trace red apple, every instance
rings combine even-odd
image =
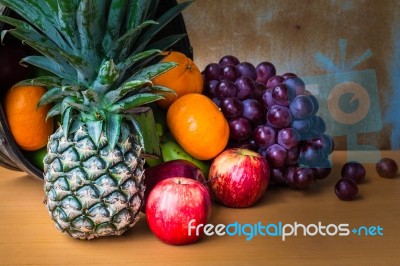
[[[228,207],[241,208],[251,206],[257,202],[265,192],[269,182],[270,174],[269,164],[265,158],[260,154],[244,148],[232,148],[226,150],[216,157],[212,162],[209,174],[209,182],[212,193],[216,201]]]
[[[194,164],[189,161],[181,159],[164,162],[156,166],[146,168],[144,173],[145,177],[145,181],[144,181],[146,188],[144,194],[144,205],[142,209],[145,212],[145,207],[149,194],[156,184],[165,179],[173,177],[183,177],[188,178],[199,181],[201,183],[205,184],[206,180],[201,170]]]
[[[204,184],[192,179],[180,177],[172,177],[159,182],[153,189],[149,195],[146,207],[146,213],[147,221],[151,231],[161,240],[166,243],[174,245],[178,245],[189,244],[198,241],[203,234],[202,230],[197,229],[199,224],[205,225],[209,220],[211,213],[211,198],[208,189]]]

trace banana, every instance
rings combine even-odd
[[[179,159],[183,159],[191,162],[194,164],[201,170],[205,177],[209,176],[208,175],[209,170],[210,166],[208,162],[199,160],[195,158],[194,158],[185,151],[183,149],[176,141],[168,137],[166,137],[160,142],[160,146],[162,155],[164,162]]]

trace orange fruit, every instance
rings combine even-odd
[[[46,121],[46,115],[51,106],[48,105],[37,108],[37,104],[42,96],[46,91],[45,87],[35,86],[20,86],[18,87],[13,87],[6,93],[4,102],[5,112],[10,131],[17,144],[22,150],[29,151],[34,151],[46,146],[49,137],[53,132],[53,119],[51,118]]]
[[[171,90],[175,91],[176,95],[172,93],[163,93],[165,99],[157,101],[158,106],[162,108],[167,109],[175,100],[184,95],[188,93],[202,93],[203,87],[203,79],[201,73],[199,69],[192,60],[182,53],[174,51],[167,53],[163,53],[167,55],[163,58],[162,62],[174,62],[179,64],[177,66],[162,74],[154,78],[152,81],[154,85],[161,85],[171,89]]]
[[[228,142],[229,136],[229,127],[227,121],[218,107],[211,99],[204,95],[193,93],[189,93],[177,99],[168,109],[166,118],[168,127],[173,137],[188,154],[197,159],[202,160],[208,160],[215,157],[224,150]]]

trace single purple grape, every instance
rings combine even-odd
[[[291,166],[297,166],[298,164],[299,153],[299,149],[298,147],[294,147],[292,148],[287,150],[286,165]]]
[[[256,68],[257,77],[256,81],[258,81],[264,84],[266,84],[269,78],[276,75],[276,71],[275,67],[272,63],[268,62],[262,62],[258,64]]]
[[[321,150],[326,154],[330,154],[333,152],[333,148],[334,146],[332,137],[328,135],[323,133],[316,137],[311,139],[309,139],[306,141],[316,148]]]
[[[222,80],[216,85],[215,92],[216,96],[220,99],[223,99],[229,97],[235,97],[236,95],[236,87],[234,83],[232,81],[228,80],[224,79],[226,80]]]
[[[332,168],[328,168],[316,167],[317,168],[312,168],[314,172],[315,179],[321,180],[326,178],[330,175]]]
[[[255,86],[253,94],[253,98],[257,100],[263,105],[262,101],[261,100],[263,93],[267,90],[266,86],[262,83],[256,81],[255,84]]]
[[[216,98],[217,96],[216,92],[216,88],[219,82],[220,81],[215,80],[211,80],[209,81],[205,81],[204,83],[203,90],[203,94],[209,97],[210,98]]]
[[[241,117],[238,117],[231,119],[228,121],[230,132],[230,138],[237,141],[242,141],[246,140],[251,136],[252,132],[252,127],[250,121],[245,118]]]
[[[278,144],[273,144],[266,149],[260,149],[260,154],[264,156],[273,168],[280,168],[285,166],[286,159],[287,153],[286,149],[281,146]]]
[[[321,116],[315,115],[311,115],[310,119],[312,124],[312,130],[313,130],[318,133],[324,133],[326,130],[326,125],[324,121]]]
[[[297,77],[288,77],[287,79],[286,77],[284,82],[288,88],[295,92],[296,95],[303,95],[305,91],[305,84],[303,80]]]
[[[290,89],[284,84],[277,84],[272,90],[272,97],[276,103],[277,104],[285,106],[289,106],[290,102],[291,103],[295,96],[294,92]]]
[[[243,109],[242,116],[247,119],[254,124],[260,124],[264,122],[265,118],[265,113],[262,106],[257,100],[253,99],[247,99],[243,101],[242,100]]]
[[[235,65],[227,65],[223,67],[222,67],[219,74],[219,80],[225,80],[225,79],[229,80],[234,81],[239,77],[239,73]]]
[[[286,172],[284,168],[271,168],[270,171],[270,183],[273,184],[282,184],[286,183]]]
[[[355,181],[351,179],[345,178],[341,178],[336,184],[334,189],[335,193],[339,199],[349,201],[347,200],[352,200],[357,196],[358,192],[358,187]]]
[[[238,58],[232,55],[226,55],[222,57],[219,61],[219,65],[222,67],[224,67],[228,65],[238,65],[240,62]]]
[[[351,161],[344,164],[342,168],[341,173],[342,178],[345,178],[354,180],[357,184],[362,182],[365,180],[366,172],[365,168],[364,167],[361,163],[355,161]]]
[[[204,77],[207,81],[214,80],[219,80],[220,70],[221,72],[221,67],[219,64],[215,63],[209,63],[205,68],[203,72]]]
[[[277,75],[270,77],[267,82],[266,85],[267,88],[273,88],[279,84],[282,84],[284,81],[284,77]]]
[[[276,104],[272,96],[272,89],[266,89],[262,94],[260,98],[259,97],[259,102],[264,106],[265,110],[269,110],[272,106]]]
[[[241,100],[251,98],[254,92],[256,87],[255,83],[250,77],[246,76],[241,76],[236,79],[235,83],[237,91],[237,97]]]
[[[314,175],[313,171],[309,168],[297,167],[290,167],[287,172],[286,181],[287,184],[291,187],[295,188],[304,189],[308,187],[312,182],[314,179]]]
[[[293,148],[297,147],[297,146],[299,142],[300,136],[297,130],[289,127],[290,128],[285,128],[281,129],[278,133],[277,139],[277,143],[281,145],[283,147],[288,150]]]
[[[331,172],[332,168],[332,165],[328,158],[324,158],[319,162],[317,167],[313,167],[312,169],[314,173],[314,177],[319,180],[327,178]]]
[[[303,134],[307,132],[311,129],[311,123],[310,119],[302,119],[300,120],[294,120],[292,123],[292,127],[296,129],[300,134]]]
[[[294,119],[305,119],[312,115],[314,110],[314,108],[313,103],[309,96],[305,95],[299,95],[294,98],[289,107],[291,112]]]
[[[316,148],[312,145],[309,143],[305,142],[301,144],[299,158],[299,163],[306,166],[311,167],[317,167],[320,161],[325,155],[322,150]]]
[[[397,176],[398,170],[398,166],[396,162],[393,159],[389,158],[383,158],[377,162],[376,165],[376,170],[378,174],[380,177],[389,178],[393,178]]]
[[[276,134],[274,129],[265,125],[260,125],[255,128],[253,132],[252,137],[257,147],[262,148],[260,149],[267,148],[276,142]]]
[[[292,117],[289,108],[284,106],[278,105],[274,105],[272,106],[271,106],[267,113],[267,120],[273,127],[278,128],[282,128],[289,127],[291,123]]]
[[[254,81],[256,80],[257,76],[256,69],[254,65],[248,62],[242,62],[237,65],[236,64],[237,69],[240,74],[240,76],[246,76],[250,78]]]
[[[313,103],[313,108],[314,106],[313,113],[311,114],[316,114],[319,110],[319,103],[317,99],[314,95],[310,94],[311,95],[308,95],[311,100]]]
[[[225,117],[228,118],[232,118],[240,116],[242,114],[243,108],[242,102],[237,98],[235,97],[229,97],[221,100],[220,105],[221,110]]]

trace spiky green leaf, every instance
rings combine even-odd
[[[71,80],[75,80],[76,78],[76,70],[73,68],[65,61],[63,63],[59,63],[52,60],[44,56],[29,56],[24,58],[23,57],[22,61],[40,68],[52,73],[58,76],[70,79]]]
[[[61,113],[61,102],[60,102],[56,104],[51,107],[47,114],[46,119],[46,120],[57,115],[60,115]]]
[[[131,123],[135,130],[135,134],[138,138],[139,143],[141,147],[144,147],[145,145],[144,141],[143,132],[144,130],[142,129],[140,124],[138,123],[133,115],[129,114],[130,115],[123,115],[123,118]]]
[[[132,80],[134,81],[129,81],[121,85],[118,89],[108,92],[105,96],[103,100],[105,106],[106,105],[111,106],[122,98],[128,93],[137,91],[145,86],[151,86],[151,83],[152,84],[150,80]]]
[[[160,156],[161,154],[160,150],[159,141],[160,141],[155,129],[155,121],[152,109],[150,108],[140,108],[138,112],[131,112],[133,117],[136,122],[138,127],[142,129],[142,135],[144,146],[145,153],[148,154]],[[152,128],[154,130],[148,130]]]
[[[157,22],[150,20],[146,20],[148,21],[145,21],[141,24],[125,33],[124,35],[117,39],[110,52],[108,55],[111,59],[112,58],[116,55],[118,55],[118,61],[124,60],[127,56],[131,53],[132,45],[142,30],[142,29],[151,25],[157,24]]]
[[[108,140],[111,149],[113,149],[118,141],[120,135],[121,129],[122,119],[122,115],[113,113],[106,113],[106,136]]]
[[[95,144],[97,146],[98,146],[100,141],[101,133],[103,129],[103,121],[101,120],[89,120],[85,122],[88,128],[88,134],[89,136]]]
[[[99,95],[96,91],[89,89],[82,91],[82,95],[84,96],[84,102],[89,104],[90,103],[100,103],[101,101],[101,95]]]
[[[80,48],[80,39],[78,35],[77,27],[76,22],[76,12],[79,2],[78,0],[61,1],[51,0],[46,2],[53,8],[55,14],[57,14],[56,19],[58,26],[60,32],[75,52],[78,52]]]
[[[172,20],[177,16],[194,1],[187,1],[176,5],[164,13],[156,20],[159,24],[158,25],[154,25],[148,28],[144,33],[138,40],[137,43],[139,44],[135,49],[134,51],[137,52],[142,50],[148,45],[152,38],[166,26]]]
[[[122,72],[126,70],[136,63],[141,61],[145,59],[151,58],[156,55],[158,55],[162,53],[162,51],[158,49],[150,49],[143,52],[136,54],[134,54],[130,56],[124,60],[118,63],[116,67],[118,69]]]
[[[73,110],[71,106],[66,106],[63,102],[61,107],[62,119],[62,125],[63,133],[65,138],[68,138],[68,134],[71,121],[72,115],[72,110]]]
[[[118,70],[115,65],[113,60],[111,59],[103,62],[100,67],[99,72],[93,84],[93,90],[101,94],[102,94],[108,90],[109,88],[120,75]]]
[[[41,77],[36,77],[34,78],[21,81],[14,85],[15,86],[27,86],[32,85],[48,87],[58,87],[69,84],[67,83],[69,82],[61,78],[54,76],[39,76]]]
[[[149,0],[151,8],[152,7],[154,7],[150,10],[149,11],[148,15],[150,18],[154,18],[157,12],[159,5],[159,0]]]
[[[88,62],[96,66],[100,64],[102,59],[104,55],[99,53],[100,49],[98,49],[101,44],[101,36],[103,36],[103,31],[105,27],[105,20],[104,16],[105,10],[106,0],[81,0],[78,7],[76,14],[77,28],[79,33],[81,46],[81,56]]]
[[[74,119],[71,124],[69,129],[70,133],[74,133],[76,132],[83,127],[84,127],[84,122],[80,119]]]
[[[155,91],[165,93],[171,93],[176,95],[176,92],[173,90],[167,87],[159,85],[153,85],[153,86],[146,88],[145,92],[146,91],[150,91],[154,92]]]
[[[151,1],[147,0],[136,0],[134,1],[129,1],[129,3],[127,9],[127,17],[125,25],[125,30],[126,32],[132,29],[137,27],[141,22],[145,20],[148,13],[149,9],[151,6]]]
[[[173,62],[161,62],[156,64],[148,66],[138,71],[132,76],[128,79],[128,81],[135,80],[139,80],[146,79],[150,80],[156,77],[157,76],[162,74],[169,70],[178,65],[177,63]]]
[[[141,94],[133,95],[118,102],[109,108],[109,111],[117,113],[123,112],[123,111],[132,109],[133,108],[159,100],[164,98],[163,96],[151,93],[143,93]]]
[[[48,104],[54,101],[54,99],[57,99],[61,97],[60,95],[62,92],[61,88],[59,87],[54,87],[46,92],[41,98],[38,103],[37,106],[40,107],[44,105]]]
[[[103,51],[111,51],[112,46],[118,38],[124,19],[125,14],[127,9],[128,0],[111,0],[110,6],[107,19],[106,29],[104,37],[102,44]]]
[[[83,104],[82,104],[75,102],[69,102],[68,104],[73,108],[79,112],[80,113],[88,113],[90,114],[93,110],[89,107]]]
[[[70,96],[78,97],[81,95],[71,86],[64,86],[62,87],[55,87],[47,91],[41,98],[38,103],[39,107],[53,102],[56,101],[60,101],[60,99],[62,99],[66,97],[68,98],[69,103],[72,99],[67,97],[69,97]]]
[[[61,51],[60,50],[60,54],[77,70],[78,81],[82,83],[83,84],[87,84],[91,81],[92,81],[96,73],[96,72],[91,61],[87,61],[83,58],[77,55],[72,54]]]
[[[70,52],[72,51],[70,46],[65,42],[59,31],[55,26],[56,25],[55,20],[56,14],[54,14],[52,9],[47,4],[42,1],[25,1],[5,0],[1,0],[0,3],[12,9],[27,21],[35,25],[42,33],[47,35],[50,40],[57,44],[63,49]]]

